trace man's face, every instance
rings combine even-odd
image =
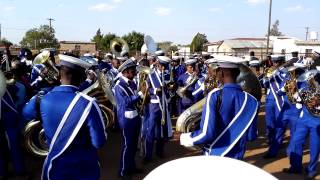
[[[186,65],[188,66],[186,67],[187,69],[188,74],[189,73],[193,73],[194,71],[194,66],[190,65]]]
[[[176,65],[177,67],[178,63],[177,61],[173,61],[172,60],[171,65],[175,67]]]
[[[133,80],[137,73],[135,66],[134,68],[132,68],[128,69],[127,73],[127,77],[128,79]]]
[[[117,59],[113,59],[112,62],[112,66],[117,69],[118,69],[120,65],[120,61]]]
[[[215,76],[217,76],[217,69],[215,69],[208,67],[208,75],[212,77]]]
[[[217,79],[221,82],[223,82],[223,75],[222,70],[223,69],[219,68],[216,70],[217,74]]]
[[[164,67],[166,66],[160,63],[158,63],[158,69],[162,72],[163,70],[164,72],[166,68]]]

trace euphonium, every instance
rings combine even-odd
[[[142,101],[138,104],[138,108],[141,113],[142,113],[144,106],[148,103],[150,96],[148,92],[149,84],[148,86],[147,79],[148,75],[152,73],[152,71],[150,67],[144,66],[139,66],[141,65],[137,66],[137,70],[139,73],[139,78],[138,91],[143,91],[144,89],[144,95]]]
[[[270,68],[266,68],[264,71],[264,77],[270,78],[273,74],[275,70],[273,67],[268,67]]]
[[[187,89],[196,83],[198,79],[198,77],[195,73],[191,75],[187,81],[185,86],[183,87],[179,87],[177,91],[175,92],[182,98],[183,98],[187,95],[186,94]]]
[[[36,56],[33,62],[34,66],[36,64],[40,64],[44,65],[47,70],[47,73],[42,77],[45,77],[46,81],[51,84],[52,83],[56,83],[59,78],[59,72],[57,68],[54,65],[50,58],[50,52],[46,50]]]
[[[297,91],[296,79],[296,75],[295,70],[290,70],[290,69],[288,70],[290,74],[290,79],[286,81],[284,86],[286,94],[288,99],[292,104],[296,103],[296,98],[295,100],[294,95]]]
[[[122,53],[129,52],[129,47],[127,43],[124,39],[120,38],[116,38],[112,40],[110,44],[110,48],[112,52],[116,57],[120,57]]]
[[[314,78],[317,72],[315,71],[317,70],[312,70],[308,72],[307,72],[302,75],[303,77],[306,73],[308,77],[308,87],[306,87],[302,89],[299,91],[299,95],[303,104],[305,105],[310,114],[314,115],[312,116],[320,117],[320,107],[316,106],[311,106],[309,105],[313,98],[315,98],[320,99],[320,90],[319,85]]]
[[[213,89],[218,87],[218,81],[216,76],[209,76],[209,75],[205,78],[204,85],[204,95],[207,95],[212,89],[213,91]]]

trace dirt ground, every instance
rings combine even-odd
[[[267,149],[267,140],[265,135],[264,116],[265,114],[262,108],[259,114],[259,123],[258,121],[259,136],[257,140],[248,143],[244,161],[252,164],[265,170],[281,180],[297,180],[304,179],[304,175],[296,175],[286,174],[282,172],[283,168],[289,167],[289,161],[286,155],[286,148],[288,144],[289,137],[288,136],[289,132],[286,133],[285,141],[278,157],[274,159],[269,159],[267,160],[262,158]],[[99,152],[101,160],[101,180],[115,180],[119,179],[117,175],[119,165],[121,145],[121,132],[108,132],[108,140],[106,144]],[[143,169],[143,173],[131,177],[128,179],[138,180],[142,179],[151,171],[160,165],[171,160],[188,156],[199,155],[200,151],[189,150],[179,145],[179,135],[175,134],[174,138],[169,141],[166,146],[165,155],[162,159],[155,157],[152,162],[146,165],[142,165],[142,159],[138,154],[136,159],[138,167]],[[29,155],[26,160],[28,171],[33,174],[33,179],[40,179],[42,165],[43,159],[36,158]],[[309,155],[308,144],[304,152],[303,161],[305,167],[309,159]],[[22,178],[11,178],[9,179],[17,180]],[[320,174],[315,178],[320,180]]]

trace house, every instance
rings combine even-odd
[[[92,53],[90,54],[96,53],[96,44],[95,42],[91,42],[73,41],[60,41],[60,47],[59,49],[60,53],[65,52],[71,51],[75,53],[76,54],[82,55],[86,53]]]
[[[183,46],[178,46],[178,52],[180,56],[190,56],[191,54],[191,50],[189,45],[181,45]]]
[[[232,55],[240,57],[251,54],[250,53],[250,52],[254,52],[256,57],[260,59],[264,59],[265,54],[266,56],[267,48],[267,38],[236,38],[234,39],[224,40],[218,48],[218,52],[219,54]],[[270,39],[269,44],[269,51],[267,52],[272,52],[273,44],[273,43]]]
[[[300,55],[307,56],[308,56],[315,51],[320,52],[320,41],[316,39],[306,40],[300,40],[296,38],[292,37],[274,37],[273,40],[274,44],[273,49],[274,47],[273,52],[277,54],[288,54],[290,57],[290,53],[294,51],[298,51]]]
[[[207,52],[210,54],[216,54],[220,51],[219,50],[220,45],[224,42],[222,41],[216,41],[218,42],[213,42],[205,44],[205,49],[207,49]]]

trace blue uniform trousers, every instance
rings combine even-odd
[[[267,131],[267,135],[269,144],[268,155],[271,156],[276,156],[283,141],[283,136],[285,132],[286,124],[287,123],[280,118],[279,119],[279,114],[275,100],[271,98],[267,98],[266,101],[265,109],[266,115],[265,115]]]
[[[150,112],[149,116],[148,121],[147,133],[145,139],[145,160],[150,160],[152,157],[154,141],[156,141],[156,155],[160,156],[160,158],[163,154],[164,148],[164,140],[165,134],[169,134],[166,132],[167,128],[164,128],[161,124],[162,115],[162,111],[160,109],[159,104],[155,104],[151,103],[149,105]]]
[[[129,174],[133,171],[134,171],[136,167],[135,160],[135,155],[137,151],[138,142],[140,131],[141,124],[140,117],[138,116],[133,119],[126,119],[127,121],[126,125],[122,130],[122,136],[124,144],[123,143],[122,149],[119,174],[120,176],[124,176]]]
[[[296,125],[296,129],[291,140],[290,145],[288,149],[288,153],[290,160],[290,165],[291,165],[290,169],[294,171],[301,172],[302,166],[303,145],[304,145],[307,136],[310,135],[310,161],[306,169],[306,171],[310,177],[317,173],[316,168],[318,164],[319,159],[320,147],[320,123],[319,118],[314,117],[308,113],[304,112],[304,116],[297,121]]]
[[[25,172],[25,167],[23,161],[21,149],[19,142],[19,136],[20,134],[18,129],[16,128],[8,128],[5,132],[0,126],[0,176],[4,176],[6,174],[8,161],[10,156],[14,170],[16,174],[21,174]]]

